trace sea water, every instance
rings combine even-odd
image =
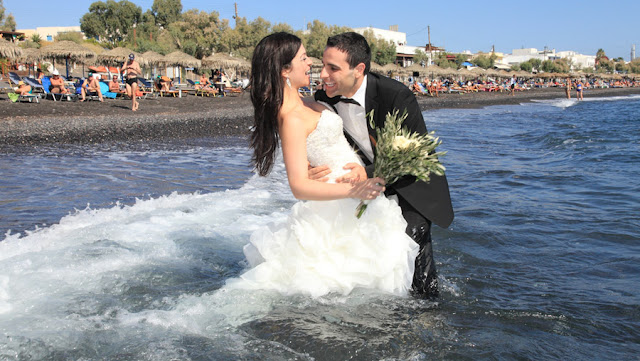
[[[640,103],[639,97],[591,98],[580,101],[555,100],[480,109],[449,109],[424,112],[427,126],[441,137],[456,217],[449,229],[433,228],[434,249],[442,295],[434,302],[359,290],[348,296],[331,295],[317,299],[266,292],[223,291],[220,286],[246,268],[242,248],[254,230],[284,218],[295,201],[288,190],[284,168],[280,162],[267,179],[252,175],[246,138],[204,139],[90,145],[2,146],[0,152],[0,360],[438,360],[623,360],[638,359],[640,344]]]

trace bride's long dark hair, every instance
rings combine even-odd
[[[252,59],[250,80],[251,88],[250,94],[254,109],[254,128],[251,138],[251,146],[254,150],[252,161],[256,169],[261,176],[266,176],[271,170],[274,163],[279,141],[278,126],[278,114],[283,103],[284,83],[281,76],[282,70],[291,68],[291,63],[301,46],[301,40],[297,36],[283,32],[279,32],[267,36],[260,41],[254,51]]]

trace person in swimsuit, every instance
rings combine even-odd
[[[576,86],[576,96],[578,100],[583,100],[583,84],[581,80],[578,80],[578,82]]]
[[[139,104],[137,100],[136,94],[138,90],[138,78],[142,72],[140,66],[136,60],[135,62],[135,56],[132,52],[129,56],[129,60],[125,63],[124,70],[125,74],[127,95],[131,97],[132,101],[132,111],[137,111]]]

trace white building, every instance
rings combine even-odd
[[[540,61],[553,60],[564,58],[568,59],[570,65],[572,70],[590,67],[595,67],[595,56],[580,54],[574,51],[566,51],[558,52],[554,49],[547,49],[540,51],[535,48],[526,48],[522,49],[513,49],[512,54],[505,54],[501,61],[496,62],[510,67],[513,65],[522,63],[527,61],[530,59],[539,59]]]
[[[560,58],[564,58],[568,59],[569,63],[571,66],[571,70],[575,70],[589,67],[591,68],[595,68],[596,55],[586,55],[580,54],[574,51],[563,51],[556,54]]]
[[[41,40],[52,42],[56,36],[62,33],[71,32],[81,32],[80,26],[62,26],[60,27],[38,27],[34,29],[21,29],[15,31],[24,33],[25,39],[30,39],[33,34],[38,34]]]
[[[398,25],[392,25],[389,30],[370,27],[353,28],[353,30],[358,33],[362,34],[366,31],[370,31],[377,37],[392,42],[396,47],[397,56],[396,60],[399,65],[406,67],[413,64],[413,59],[418,49],[426,53],[429,58],[428,64],[424,65],[429,65],[433,63],[431,56],[443,50],[435,47],[432,47],[436,50],[428,53],[425,46],[413,46],[407,45],[406,33],[398,31]]]

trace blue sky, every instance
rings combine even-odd
[[[232,19],[234,12],[234,3],[238,3],[238,13],[250,21],[260,16],[274,24],[285,21],[295,29],[303,29],[306,23],[317,19],[328,25],[359,27],[369,26],[386,29],[391,25],[399,25],[399,30],[407,34],[408,45],[420,46],[428,43],[427,26],[430,26],[432,43],[453,52],[468,50],[489,52],[494,44],[496,51],[510,53],[512,49],[533,47],[542,50],[546,46],[557,51],[574,50],[584,54],[594,55],[599,48],[603,48],[609,57],[623,57],[628,62],[632,43],[636,45],[640,57],[640,27],[637,20],[640,9],[640,1],[636,0],[541,0],[445,1],[441,0],[403,1],[332,1],[286,1],[274,0],[250,1],[182,0],[183,10],[195,8],[209,12],[217,11],[222,18]],[[16,19],[18,28],[34,28],[38,26],[66,26],[79,25],[79,18],[87,12],[92,0],[4,0],[4,6]],[[154,0],[131,0],[145,11],[151,8]]]

